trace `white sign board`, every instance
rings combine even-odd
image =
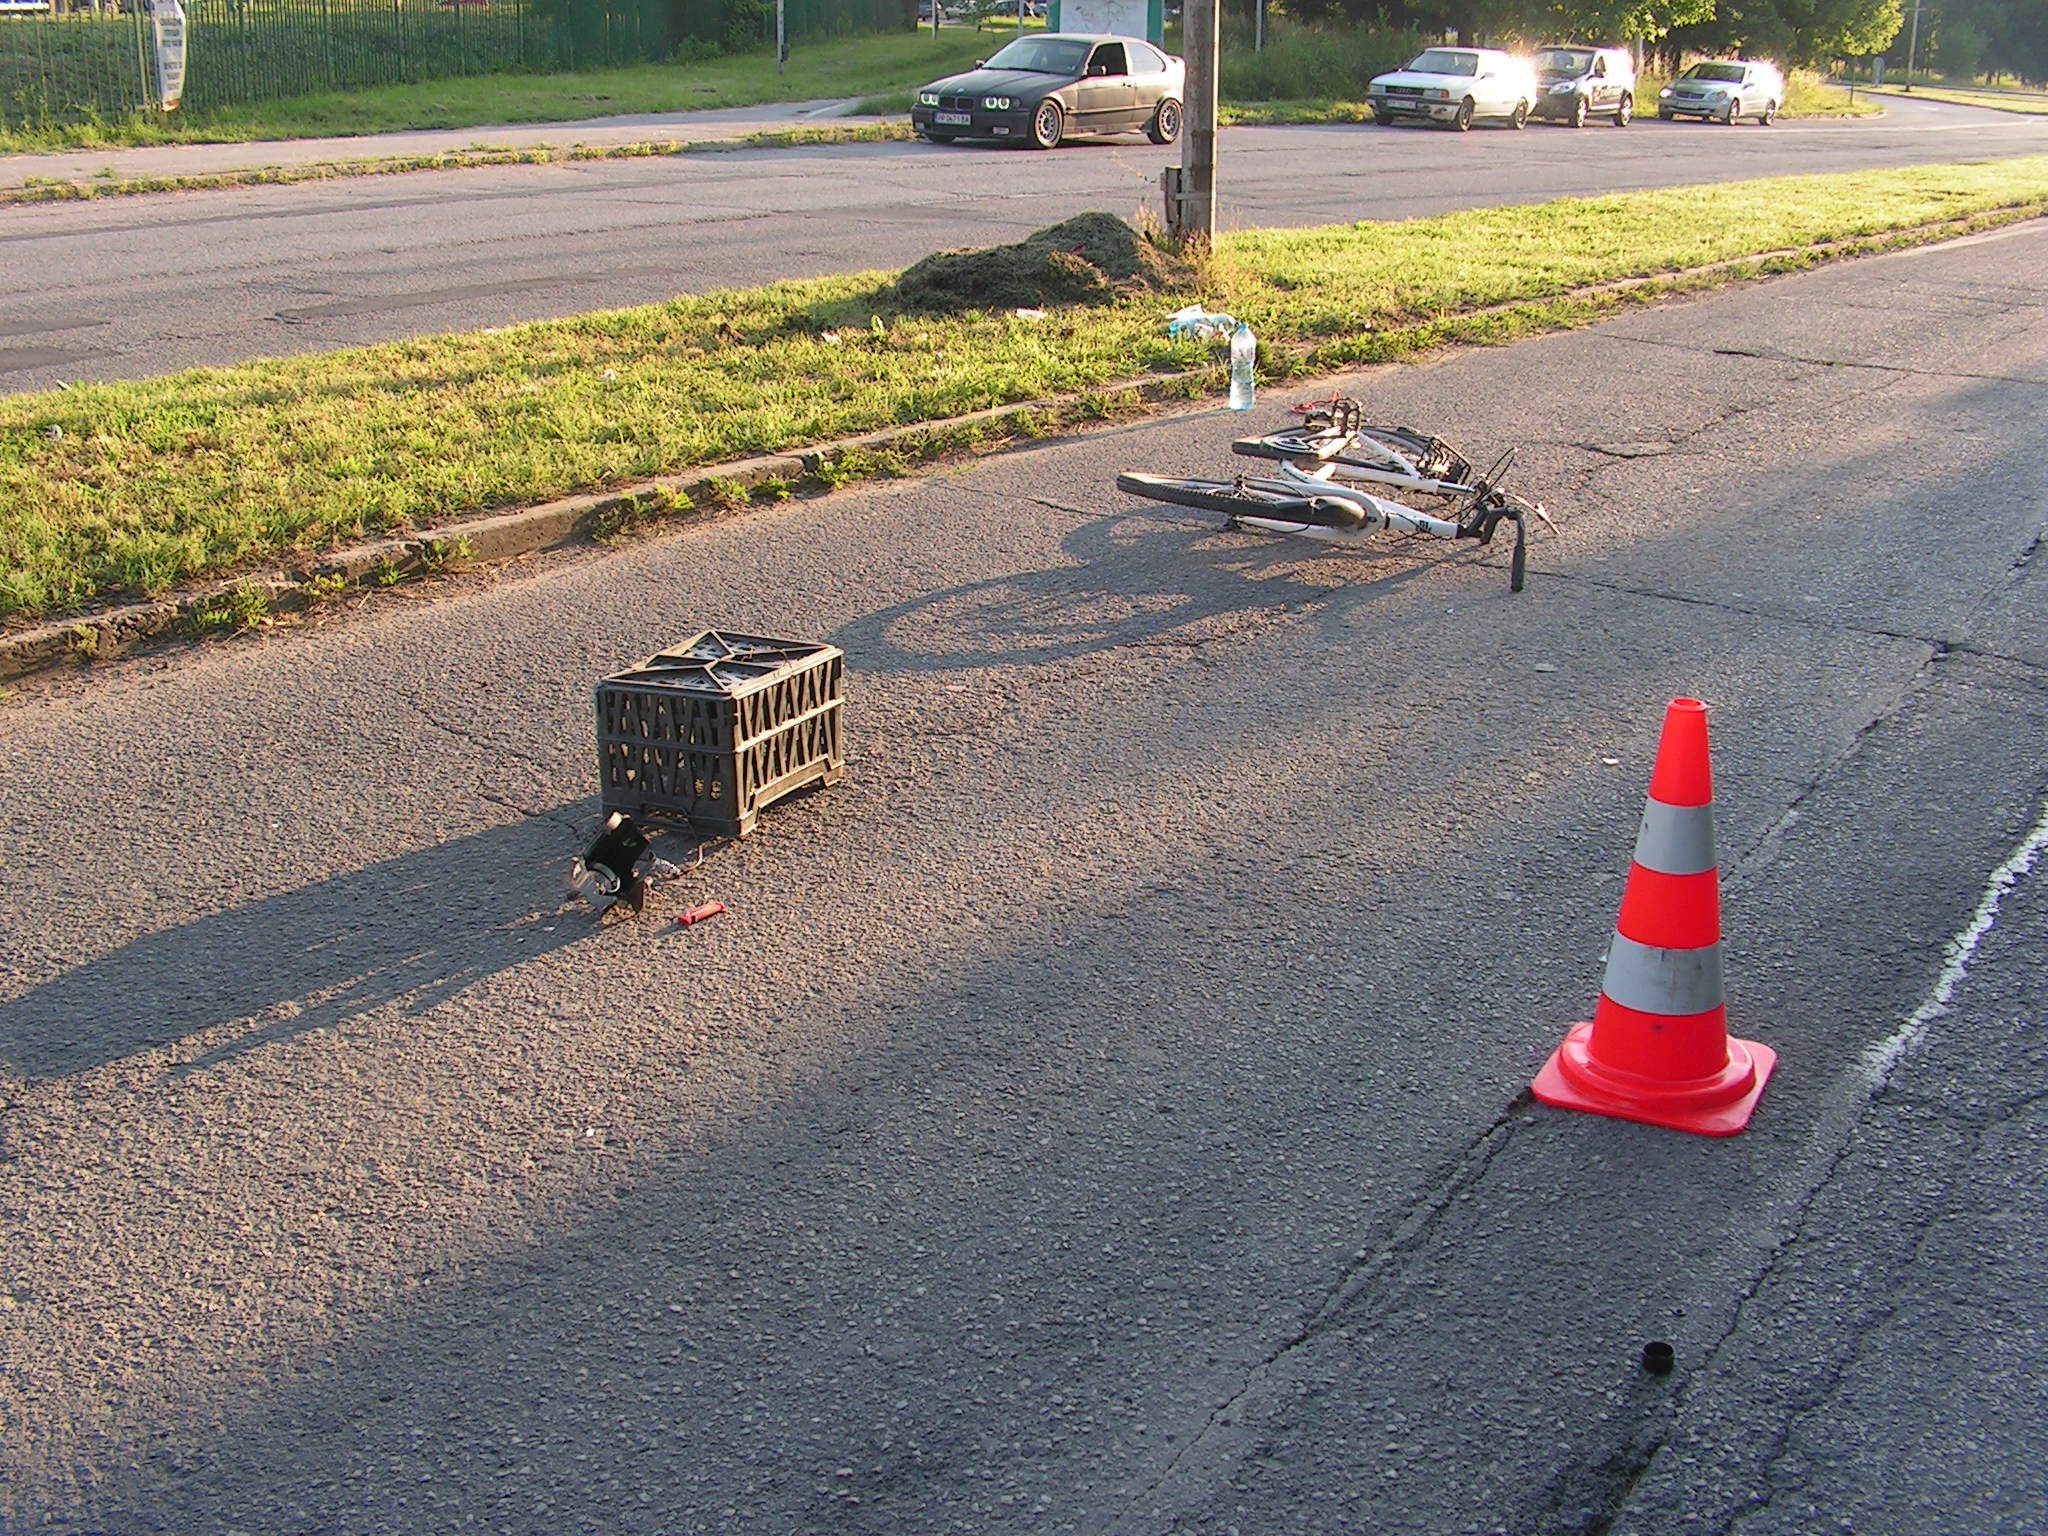
[[[166,112],[175,111],[181,102],[186,60],[186,19],[179,0],[149,0],[148,7],[153,29],[157,69],[159,106]]]
[[[1058,28],[1065,33],[1104,34],[1144,38],[1148,36],[1149,0],[1061,0]]]

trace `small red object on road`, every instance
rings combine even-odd
[[[676,922],[682,926],[689,926],[726,912],[725,904],[715,900],[700,905],[678,916]]]

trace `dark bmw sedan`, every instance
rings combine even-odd
[[[911,119],[917,134],[938,144],[964,138],[1016,141],[1050,149],[1067,136],[1145,132],[1155,144],[1175,142],[1181,130],[1184,62],[1136,38],[1069,34],[1048,34],[1015,40],[973,71],[933,82],[918,91]]]

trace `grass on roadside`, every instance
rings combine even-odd
[[[1139,374],[1214,366],[1208,350],[1164,336],[1171,301],[1058,311],[1035,323],[1004,312],[935,319],[897,312],[882,273],[768,286],[562,320],[0,400],[0,619],[22,621],[371,535],[430,527],[470,513],[1025,400],[1097,398],[1107,384]],[[1494,341],[1594,318],[1627,296],[1588,299],[1573,289],[1849,239],[1877,239],[1959,218],[2048,212],[2048,155],[2023,159],[1692,187],[1461,213],[1429,220],[1238,233],[1220,245],[1198,298],[1250,320],[1265,342],[1272,374],[1395,359],[1450,340]]]
[[[1916,84],[1908,97],[1933,100],[2031,115],[2048,115],[2048,93],[1998,89],[1967,89]],[[1878,87],[1865,85],[1860,87],[1861,92],[1892,96],[1908,96],[1901,88],[1889,85]]]
[[[1370,105],[1366,101],[1322,98],[1224,102],[1219,105],[1219,122],[1226,126],[1301,125],[1365,123],[1373,121]]]
[[[230,142],[574,120],[621,114],[712,109],[909,90],[937,75],[965,68],[1002,45],[1003,34],[962,27],[840,39],[794,48],[785,74],[775,72],[772,53],[738,55],[685,65],[650,65],[560,74],[470,76],[249,104],[202,115],[139,116],[98,123],[0,132],[0,153],[190,142]]]
[[[429,155],[374,158],[249,168],[207,173],[138,176],[98,175],[84,179],[28,178],[19,188],[0,189],[0,205],[86,200],[127,195],[277,185],[385,174],[526,164],[552,164],[603,159],[631,159],[734,152],[744,150],[905,141],[913,137],[908,123],[852,123],[835,121],[711,140],[693,141],[656,140],[614,145],[536,146],[517,148],[481,144]]]

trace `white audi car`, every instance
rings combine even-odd
[[[1528,62],[1496,49],[1432,47],[1419,54],[1405,69],[1372,79],[1368,94],[1376,123],[1389,124],[1405,120],[1435,122],[1463,132],[1479,119],[1504,120],[1517,130],[1523,127],[1540,94],[1533,68]]]

